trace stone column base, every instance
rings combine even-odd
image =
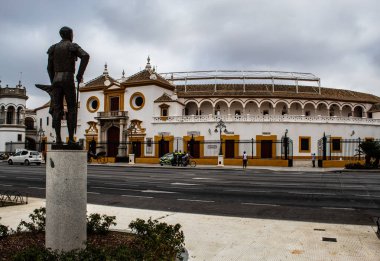
[[[222,155],[218,155],[218,162],[217,166],[224,166],[224,156]]]

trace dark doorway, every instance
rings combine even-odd
[[[234,153],[235,141],[233,140],[226,140],[225,143],[225,157],[228,158],[233,158],[235,157]]]
[[[187,148],[188,148],[187,152],[189,152],[192,157],[195,158],[200,158],[200,141],[190,140],[188,143]]]
[[[261,143],[261,158],[272,158],[272,140],[262,140]]]
[[[107,132],[107,156],[110,157],[116,157],[118,153],[119,139],[120,133],[120,129],[117,127],[113,126],[109,128]]]
[[[34,139],[27,137],[25,137],[25,149],[30,150],[36,150],[37,148],[36,141]]]
[[[134,141],[132,142],[133,150],[133,151],[135,155],[135,157],[141,157],[141,141]]]
[[[159,157],[162,157],[164,154],[169,153],[169,141],[161,140],[159,142]]]

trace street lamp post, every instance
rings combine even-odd
[[[222,136],[222,129],[225,132],[227,132],[226,126],[222,119],[220,119],[215,128],[215,133],[217,133],[219,128],[220,140],[220,146],[219,155],[223,155],[222,150],[222,139],[221,134]]]
[[[41,126],[38,131],[39,139],[39,149],[41,153],[42,151],[42,146],[41,148],[42,140],[42,139],[45,134],[44,130],[43,130]]]
[[[130,143],[132,147],[132,154],[135,154],[135,149],[132,142],[133,133],[136,133],[137,131],[135,124],[131,123],[127,130],[129,131],[130,135]]]

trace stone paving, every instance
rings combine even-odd
[[[117,216],[117,229],[128,230],[128,223],[137,218],[147,219],[151,217],[170,224],[181,223],[184,232],[186,247],[188,254],[188,260],[210,261],[235,260],[241,261],[262,260],[311,260],[315,261],[338,260],[347,261],[351,260],[370,261],[380,260],[380,241],[376,235],[377,227],[371,226],[332,224],[264,219],[244,218],[192,214],[125,208],[88,204],[87,213],[98,213]],[[25,205],[0,208],[1,223],[15,228],[21,219],[27,219],[29,214],[35,209],[45,205],[45,199],[31,198],[29,204]],[[336,239],[336,242],[323,241],[322,238]]]

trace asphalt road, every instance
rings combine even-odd
[[[340,173],[326,172],[315,172],[277,171],[250,169],[244,171],[240,169],[219,169],[179,168],[175,167],[161,168],[126,167],[103,165],[89,165],[88,170],[88,203],[134,208],[217,215],[262,218],[275,220],[280,219],[332,223],[372,225],[374,216],[380,216],[380,173],[364,173],[344,172]],[[8,190],[18,191],[33,197],[45,198],[45,166],[28,166],[16,165],[10,166],[5,163],[0,163],[0,192]]]

